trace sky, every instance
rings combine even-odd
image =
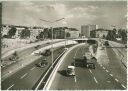
[[[126,1],[4,1],[2,4],[2,23],[5,24],[17,25],[34,26],[42,26],[47,27],[54,26],[52,27],[61,26],[74,27],[78,29],[80,29],[81,25],[94,24],[99,25],[99,27],[103,27],[108,28],[112,25],[119,27],[126,27],[127,21],[127,5]],[[57,20],[62,18],[66,18],[62,20],[54,23],[51,23],[43,21],[41,19],[49,21],[52,21],[50,22]]]

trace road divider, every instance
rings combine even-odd
[[[58,60],[67,50],[66,50],[61,54],[59,56],[59,58],[58,56],[50,67],[46,72],[42,79],[40,81],[37,85],[35,89],[36,90],[40,89],[41,84],[44,83],[42,84],[47,83],[43,81],[46,80],[47,80],[49,76],[48,76],[51,72],[53,69],[55,64]]]

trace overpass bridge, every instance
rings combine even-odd
[[[95,43],[99,41],[101,39],[97,38],[80,38],[76,39],[72,39],[78,42],[79,43],[84,43],[95,42]]]

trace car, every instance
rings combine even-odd
[[[50,44],[50,42],[48,42],[45,44]]]
[[[37,49],[42,45],[36,45],[35,48]]]
[[[42,54],[41,52],[41,55],[46,56],[50,56],[52,52],[51,51],[50,49],[46,49]]]
[[[31,54],[32,55],[36,55],[37,56],[41,55],[41,51],[36,51]]]
[[[68,48],[65,48],[63,49],[68,50]]]
[[[87,63],[86,67],[87,65],[87,68],[89,68],[95,69],[95,67],[94,63]]]
[[[107,41],[105,41],[104,45],[107,46],[109,46],[109,42]]]
[[[75,67],[73,66],[68,66],[68,68],[66,70],[66,74],[69,76],[75,76]]]
[[[45,67],[49,64],[48,63],[47,61],[41,61],[43,62],[39,62],[39,63],[35,65],[38,67],[44,68]]]

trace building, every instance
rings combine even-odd
[[[87,38],[91,37],[90,36],[90,31],[92,31],[98,29],[98,25],[93,25],[89,24],[87,25],[82,25],[81,28],[81,36],[83,36]]]
[[[16,32],[14,37],[16,38],[20,38],[20,35],[21,31],[25,29],[26,28],[16,27]]]
[[[70,35],[69,39],[70,38],[78,38],[79,36],[79,32],[80,34],[79,30],[78,30],[74,28],[69,28],[64,31],[68,32]]]
[[[100,31],[96,31],[96,37],[97,37],[100,38],[98,37],[102,38],[107,36],[108,32],[109,31],[101,30]]]
[[[37,36],[40,35],[38,34],[44,30],[44,29],[39,28],[41,29],[38,28],[36,29],[31,28],[29,29],[30,31],[30,39],[31,41],[35,41]]]

